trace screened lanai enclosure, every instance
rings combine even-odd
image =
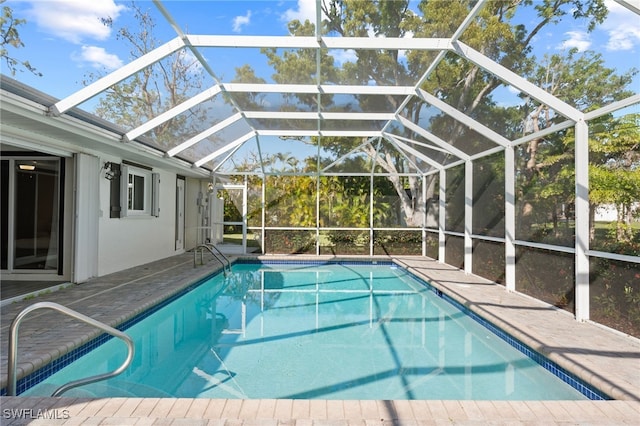
[[[134,4],[141,26],[121,32],[123,43],[131,43],[131,61],[112,72],[96,72],[83,88],[51,105],[48,113],[57,118],[80,108],[122,128],[122,141],[152,156],[169,158],[198,172],[207,183],[197,207],[207,211],[200,224],[185,231],[238,253],[388,256],[428,256],[573,313],[578,320],[591,320],[640,337],[640,85],[637,52],[615,60],[608,55],[611,45],[593,43],[589,48],[566,42],[567,34],[579,28],[586,37],[614,13],[637,19],[640,9],[635,1],[461,1],[317,1],[295,3],[310,7],[308,16],[292,16],[285,26],[247,26],[239,33],[216,34],[216,26],[184,19],[186,7],[194,17],[205,2],[155,2]],[[172,28],[172,37],[141,36],[155,27]],[[129,175],[129,207],[135,210],[137,181]],[[557,34],[545,47],[541,40],[545,34]]]

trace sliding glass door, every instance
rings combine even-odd
[[[60,159],[54,158],[24,158],[2,159],[2,269],[8,270],[59,271],[59,260],[61,164]]]

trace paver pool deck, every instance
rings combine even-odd
[[[420,257],[393,257],[394,261],[420,276],[468,308],[611,397],[614,401],[454,401],[259,400],[160,398],[71,398],[1,397],[0,425],[102,424],[197,425],[203,424],[222,425],[352,425],[395,424],[404,425],[479,424],[582,424],[599,425],[640,424],[640,340],[591,323],[576,322],[571,314],[521,294],[506,291],[504,287],[429,259]],[[112,326],[121,323],[201,279],[220,266],[213,261],[194,269],[192,253],[187,253],[97,278],[47,294],[2,306],[0,314],[0,387],[6,389],[8,336],[11,322],[20,311],[38,301],[56,302]],[[97,330],[50,310],[33,311],[22,323],[19,330],[18,378],[23,377],[97,336]],[[335,259],[335,257],[312,257],[312,259]],[[310,259],[307,255],[293,258]],[[281,257],[264,256],[269,260]]]

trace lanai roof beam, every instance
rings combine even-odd
[[[319,42],[315,36],[243,36],[188,34],[186,36],[192,46],[197,47],[266,48],[299,49],[316,49],[320,48],[333,49],[390,50],[453,50],[450,38],[405,38],[391,37],[387,38],[351,37],[322,37]]]
[[[369,138],[364,142],[360,144],[345,154],[341,156],[331,163],[322,169],[322,173],[326,171],[346,158],[350,155],[358,151],[363,147],[369,144],[371,144],[371,140],[374,138]],[[368,153],[364,152],[364,153],[368,155]]]
[[[515,140],[511,142],[513,146],[517,146],[530,141],[538,138],[542,138],[547,135],[553,134],[557,132],[574,126],[576,124],[571,120],[566,120],[566,121],[556,124],[544,129],[534,133],[531,133]]]
[[[384,137],[398,149],[402,153],[406,156],[406,154],[404,151],[408,152],[420,159],[426,163],[439,170],[443,168],[442,164],[436,162],[432,159],[414,148],[409,146],[397,139],[397,136],[385,132]],[[420,170],[420,168],[416,166],[417,169]]]
[[[418,159],[427,162],[427,157],[415,150],[408,147],[406,151],[399,146],[396,141],[391,138],[385,138],[389,144],[391,144],[397,152],[401,154],[404,159],[419,173],[423,173],[423,170],[416,163],[408,154],[409,153],[413,155]],[[382,152],[378,152],[378,155],[382,156],[384,155]],[[371,173],[375,174],[373,169]]]
[[[221,148],[213,152],[199,160],[194,163],[194,167],[201,167],[206,163],[220,156],[226,152],[242,144],[256,135],[254,131],[251,131],[233,141]]]
[[[164,7],[160,0],[153,0],[153,2],[178,35],[184,42],[186,46],[196,58],[202,66],[218,85],[220,85],[220,80],[198,49],[193,44],[188,34],[185,34],[170,14]],[[236,110],[242,115],[242,109],[237,104],[233,97],[229,97],[229,101]],[[249,123],[246,124],[255,131]]]
[[[402,116],[398,116],[398,120],[406,127],[422,136],[426,139],[439,146],[445,149],[450,153],[455,156],[461,159],[466,161],[470,159],[470,156],[457,148],[416,124]]]
[[[540,88],[534,84],[503,66],[499,64],[467,45],[457,40],[453,44],[458,55],[470,61],[497,77],[532,97],[542,103],[550,107],[560,114],[576,122],[583,118],[583,113]]]
[[[263,136],[301,137],[306,137],[304,136],[312,137],[316,136],[337,137],[343,136],[344,137],[380,137],[380,131],[360,130],[320,130],[322,131],[314,130],[256,130],[257,134]]]
[[[636,0],[613,0],[615,1],[624,7],[633,12],[640,15],[640,3]],[[631,2],[634,1],[634,3]]]
[[[122,138],[126,141],[131,141],[139,136],[144,134],[156,127],[193,107],[212,98],[222,91],[219,85],[216,85],[190,98],[178,105],[153,118],[140,126],[126,133]]]
[[[605,114],[614,112],[621,109],[640,103],[640,94],[636,94],[627,98],[610,104],[601,108],[585,113],[585,120],[590,120],[601,116]]]
[[[242,83],[220,83],[225,92],[232,93],[236,92],[245,93],[249,93],[253,92],[260,93],[289,93],[314,94],[318,93],[323,94],[376,95],[411,95],[415,94],[415,88],[412,86],[370,86],[348,85],[323,85],[299,84],[264,84]]]
[[[54,116],[58,116],[75,107],[134,74],[186,46],[181,38],[177,37],[114,71],[91,84],[77,91],[73,94],[64,99],[60,100],[51,107],[49,112]]]
[[[470,128],[488,138],[497,144],[506,147],[511,143],[508,139],[480,123],[433,95],[419,88],[417,92],[420,98],[429,104],[434,106],[446,114]]]
[[[317,119],[332,120],[353,120],[372,121],[391,120],[395,119],[395,114],[391,113],[365,113],[343,112],[319,112],[313,111],[309,112],[301,111],[286,111],[286,119],[302,119],[313,120]],[[244,115],[248,118],[277,119],[281,119],[283,116],[283,112],[279,111],[244,111]]]
[[[181,143],[177,146],[167,151],[167,156],[172,157],[174,156],[195,144],[220,131],[229,125],[243,118],[242,117],[241,113],[237,113],[231,116],[217,124],[207,129],[193,137]]]
[[[406,142],[406,143],[418,145],[432,150],[449,154],[452,152],[444,148],[437,146],[431,145],[408,138],[398,135],[386,132],[383,132],[383,136],[388,136],[393,138],[399,140]]]

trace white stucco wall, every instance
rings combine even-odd
[[[100,183],[100,201],[101,211],[99,223],[99,243],[98,276],[103,275],[171,256],[180,252],[175,250],[175,196],[176,174],[155,168],[152,172],[160,174],[160,212],[158,217],[148,216],[131,216],[120,218],[109,218],[110,194],[110,183],[107,179],[101,178]],[[107,161],[122,162],[119,158],[102,158],[103,162]]]

